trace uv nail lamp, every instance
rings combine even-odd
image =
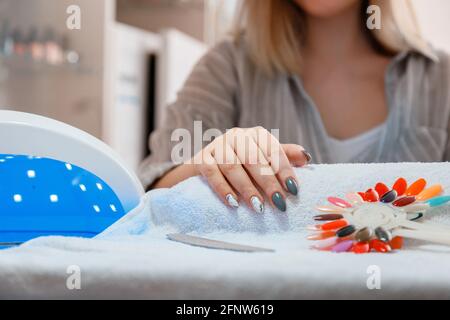
[[[57,235],[65,236],[92,237],[103,231],[131,210],[139,205],[144,192],[143,188],[135,174],[125,166],[110,147],[87,133],[60,122],[43,117],[25,113],[0,110],[0,245],[18,244],[40,236]]]

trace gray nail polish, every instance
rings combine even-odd
[[[238,208],[239,206],[239,204],[237,200],[232,194],[228,194],[227,196],[226,194],[226,200],[230,206],[235,207],[233,208]]]
[[[298,187],[296,181],[292,178],[287,178],[285,184],[287,189],[291,194],[296,195],[298,194]]]
[[[304,150],[302,151],[308,163],[310,163],[312,161],[312,157],[310,153]]]
[[[250,200],[253,208],[257,213],[263,213],[264,211],[264,206],[263,204],[257,196],[252,196]]]
[[[277,192],[275,192],[272,196],[272,200],[275,205],[280,211],[285,212],[286,210],[286,203],[283,197],[282,197],[281,193]]]

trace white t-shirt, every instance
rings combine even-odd
[[[343,140],[339,140],[329,136],[329,145],[331,150],[331,154],[336,163],[345,163],[349,162],[354,158],[359,155],[374,147],[378,142],[381,137],[384,128],[386,124],[385,123],[368,131],[355,137]]]

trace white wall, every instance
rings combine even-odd
[[[175,101],[179,90],[183,87],[184,83],[191,72],[194,66],[207,50],[207,46],[203,43],[189,36],[174,29],[168,29],[161,33],[163,43],[162,48],[159,70],[159,83],[158,96],[159,104],[157,112],[157,123],[161,123],[164,116],[164,109],[171,103]]]
[[[177,29],[192,37],[202,41],[204,40],[204,24],[205,18],[204,6],[202,2],[197,1],[195,5],[188,3],[184,5],[170,5],[170,1],[166,0],[162,1],[130,0],[117,0],[117,21],[131,25],[157,34],[161,29]],[[168,3],[164,4],[164,1]]]
[[[425,38],[438,48],[444,49],[450,53],[450,0],[413,0],[416,10],[418,20]]]
[[[148,59],[150,54],[159,54],[161,49],[161,36],[151,33],[116,22],[111,31],[113,35],[109,44],[108,55],[107,59],[110,71],[105,79],[104,132],[104,140],[114,148],[131,167],[136,168],[144,156],[144,146],[147,139],[144,135],[147,121],[147,103]]]

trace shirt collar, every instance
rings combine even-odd
[[[411,52],[417,53],[423,56],[436,63],[439,62],[439,58],[435,50],[432,45],[425,41],[419,41],[415,43],[414,44],[414,45],[404,51],[407,53],[413,53]]]

